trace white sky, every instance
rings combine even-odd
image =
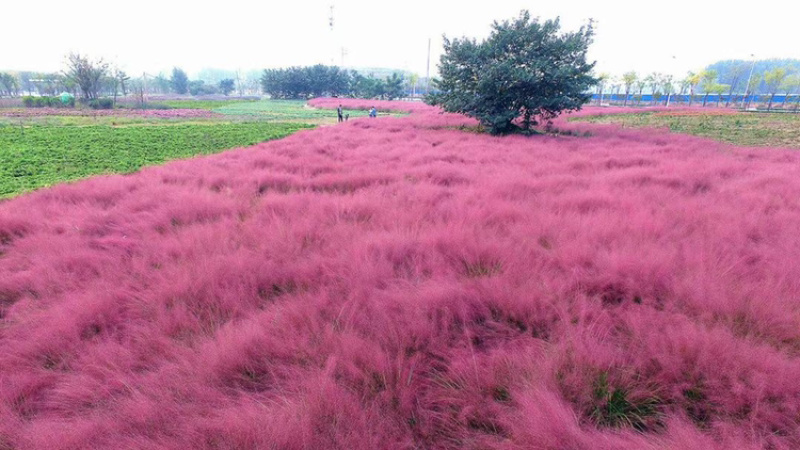
[[[56,71],[62,69],[66,53],[74,51],[115,63],[130,74],[168,72],[175,65],[193,74],[203,68],[238,69],[245,70],[323,63],[342,64],[341,47],[345,48],[344,66],[406,69],[425,76],[428,38],[432,39],[431,71],[434,75],[441,51],[441,36],[486,38],[493,20],[513,19],[524,7],[543,19],[561,17],[563,30],[575,30],[592,18],[596,20],[596,40],[590,50],[590,58],[597,61],[597,71],[618,75],[632,69],[641,74],[657,71],[681,75],[721,59],[780,58],[800,58],[799,32],[800,0],[768,0],[765,4],[748,2],[745,9],[733,1],[675,0],[657,3],[638,0],[483,1],[473,0],[406,0],[402,1],[360,0],[227,0],[221,1],[149,0],[119,1],[97,0],[39,0],[32,2],[10,0],[0,8],[4,19],[0,28],[0,70]],[[334,31],[328,27],[329,6],[334,4]]]

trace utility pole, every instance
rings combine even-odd
[[[335,65],[335,48],[333,30],[334,32],[334,6],[332,3],[330,6],[329,21],[329,25],[331,33],[331,43],[334,49],[332,55],[331,53],[330,65],[333,66]],[[342,57],[343,59],[343,54]]]
[[[426,95],[430,94],[429,93],[430,83],[430,54],[431,44],[431,40],[429,37],[428,44],[427,60],[426,75]]]
[[[143,80],[142,99],[142,107],[144,107],[145,103],[145,97],[147,90],[147,76],[146,72],[143,72]]]

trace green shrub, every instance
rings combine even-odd
[[[94,99],[89,102],[89,106],[93,109],[112,109],[114,105],[113,99],[107,98],[101,98],[99,99]]]
[[[24,106],[29,108],[34,106],[34,97],[32,96],[25,96],[22,98],[23,104]]]
[[[48,97],[36,97],[34,98],[34,102],[33,104],[35,108],[47,107],[51,105],[51,99]]]

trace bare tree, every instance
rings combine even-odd
[[[649,75],[643,80],[651,89],[651,105],[655,105],[657,95],[660,98],[661,76],[658,72],[654,72]]]
[[[737,87],[739,83],[747,73],[748,69],[747,64],[743,63],[738,63],[731,68],[729,72],[729,85],[728,98],[725,106],[728,107],[733,97],[733,92]]]
[[[690,71],[685,79],[685,83],[686,82],[690,91],[690,95],[689,106],[693,105],[693,101],[695,96],[696,88],[702,80],[702,72],[697,73]]]
[[[641,103],[643,92],[647,84],[647,83],[644,79],[640,79],[635,82],[635,83],[638,94],[636,97],[636,102],[637,106]]]
[[[686,93],[686,92],[690,87],[690,81],[688,78],[684,78],[679,82],[680,84],[680,89],[679,98],[681,103],[685,103],[685,99],[684,97]]]
[[[598,106],[602,104],[602,101],[606,85],[611,77],[611,75],[607,73],[602,73],[597,76],[597,84],[596,84],[598,92]]]
[[[91,100],[96,99],[103,80],[109,69],[109,64],[100,59],[96,61],[91,61],[88,57],[75,53],[70,53],[67,59],[67,70],[63,73],[67,78],[75,82],[80,88],[83,98]]]
[[[123,96],[126,96],[128,92],[127,93],[128,82],[132,79],[123,71],[116,69],[115,72],[115,77],[119,80],[120,86],[121,91]]]
[[[717,101],[716,106],[719,107],[721,100],[722,95],[729,86],[724,84],[714,83],[709,88],[710,92],[716,95],[717,97]]]
[[[749,109],[751,102],[755,100],[755,95],[757,94],[757,90],[761,82],[761,74],[754,74],[750,77],[750,81],[747,88],[746,95],[747,99],[747,103],[746,107]]]
[[[635,71],[630,71],[625,73],[622,77],[622,81],[625,87],[625,98],[622,106],[627,106],[628,98],[633,86],[637,81],[638,77]]]

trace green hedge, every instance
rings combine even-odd
[[[74,97],[70,97],[68,103],[63,103],[60,96],[49,97],[47,96],[38,97],[32,96],[24,96],[22,99],[24,106],[30,108],[55,107],[56,108],[67,107],[71,108],[75,106],[75,101]]]

